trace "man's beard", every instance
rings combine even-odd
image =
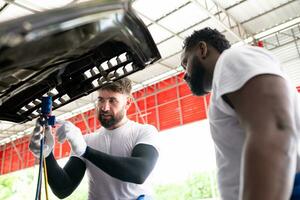
[[[202,96],[208,93],[209,92],[205,90],[204,81],[204,77],[206,74],[206,73],[203,66],[202,65],[197,59],[196,57],[195,57],[192,64],[192,68],[190,76],[189,76],[186,74],[184,78],[188,85],[190,89],[193,94],[198,96]]]
[[[102,126],[108,129],[114,126],[120,122],[124,117],[125,113],[125,108],[121,108],[123,109],[121,110],[114,115],[112,113],[101,111],[99,111],[98,118]],[[109,118],[105,118],[105,116],[109,116],[107,115],[111,116]]]

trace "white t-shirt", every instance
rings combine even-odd
[[[266,50],[260,47],[244,46],[242,47],[233,47],[223,52],[216,63],[213,80],[211,101],[209,109],[209,118],[212,137],[215,143],[216,158],[218,170],[218,184],[222,200],[238,200],[240,181],[243,177],[240,177],[240,171],[242,150],[245,138],[245,132],[240,125],[235,112],[222,98],[223,95],[236,91],[242,87],[247,81],[256,76],[262,74],[272,74],[285,78],[289,86],[289,92],[293,99],[293,104],[291,110],[294,114],[296,123],[295,125],[299,131],[300,129],[299,102],[298,94],[296,87],[291,84],[287,79],[285,74],[282,70],[279,61]]]
[[[157,130],[154,126],[146,124],[140,124],[129,120],[125,124],[120,127],[113,130],[108,130],[102,127],[94,133],[85,135],[84,138],[88,146],[96,150],[115,156],[130,157],[133,149],[138,143],[153,145],[158,151],[157,142]],[[89,161],[83,158],[86,164],[89,183],[89,189],[88,200],[136,200],[139,195],[144,194],[148,196],[152,196],[152,191],[148,179],[142,184],[136,184],[119,180],[107,174]]]

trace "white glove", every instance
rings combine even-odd
[[[40,142],[43,136],[42,134],[43,128],[40,124],[38,120],[37,119],[36,125],[33,131],[30,141],[29,148],[34,155],[35,157],[39,158],[40,156]],[[44,135],[45,139],[44,137],[43,154],[44,157],[50,156],[49,155],[53,149],[54,144],[54,140],[52,134],[52,130],[51,126],[45,126]]]
[[[77,156],[81,156],[85,153],[87,146],[80,129],[70,122],[68,121],[57,120],[58,124],[61,124],[61,127],[59,127],[56,133],[57,138],[60,143],[62,143],[67,139],[71,146],[72,150]]]

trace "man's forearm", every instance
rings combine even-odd
[[[46,158],[47,170],[48,182],[53,192],[56,196],[60,198],[64,198],[70,195],[76,188],[82,179],[85,171],[85,164],[79,158],[71,157],[70,159],[63,169],[59,166],[54,157],[53,153],[52,153]]]
[[[93,149],[89,147],[87,147],[85,154],[82,156],[91,162],[105,172],[111,176],[116,178],[120,180],[134,183],[138,184],[142,184],[148,176],[152,170],[157,160],[158,154],[155,148],[146,144],[147,154],[146,158],[137,156],[125,157],[121,157],[109,155],[99,151]],[[136,151],[140,151],[138,150],[146,145],[137,145],[139,146],[133,150]]]
[[[289,200],[292,189],[296,166],[297,147],[295,138],[287,133],[278,131],[277,133],[273,133],[271,137],[264,135],[269,135],[266,133],[257,134],[261,137],[253,137],[253,134],[246,139],[243,155],[242,170],[241,174],[243,178],[241,184],[241,200],[263,200],[267,199],[278,200]]]

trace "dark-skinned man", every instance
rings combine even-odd
[[[300,112],[299,108],[300,102],[296,88],[288,79],[282,69],[279,61],[265,49],[246,45],[238,47],[231,47],[228,40],[217,29],[205,28],[195,32],[185,39],[181,61],[185,71],[185,79],[193,93],[199,96],[212,92],[209,110],[209,119],[212,137],[215,143],[218,184],[222,200],[287,200],[291,198],[295,176],[297,172],[298,152],[298,144],[300,125]],[[292,198],[296,199],[296,189]]]

